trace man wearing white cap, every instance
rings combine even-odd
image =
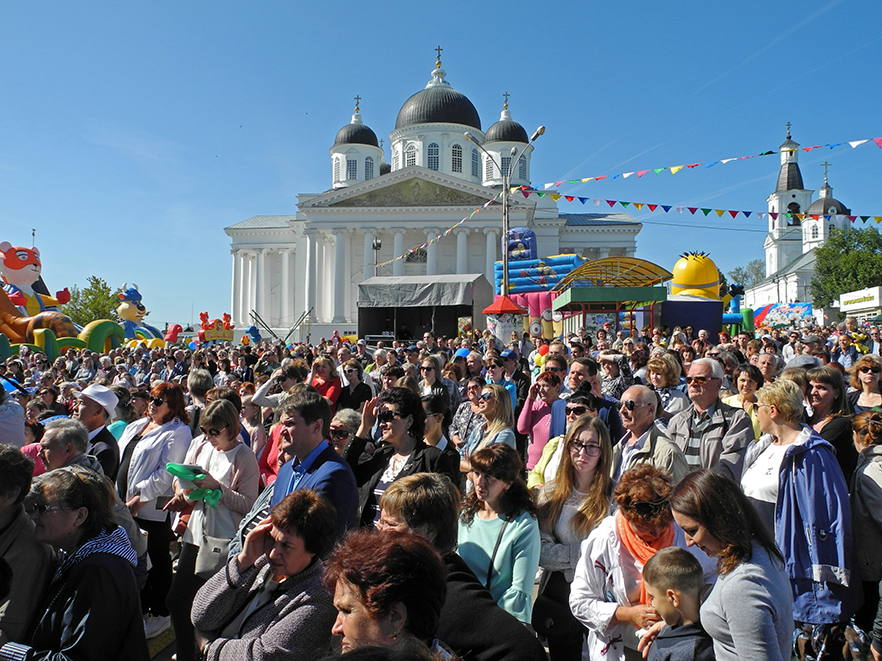
[[[118,443],[106,426],[115,416],[115,410],[118,403],[118,397],[107,387],[95,383],[86,387],[83,391],[74,393],[75,397],[79,400],[77,410],[74,417],[84,424],[89,433],[89,445],[87,453],[96,457],[102,465],[105,475],[116,481],[120,460]]]

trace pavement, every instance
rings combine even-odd
[[[158,636],[148,640],[148,648],[151,658],[155,661],[171,661],[171,657],[175,652],[175,636],[173,628],[169,628]]]

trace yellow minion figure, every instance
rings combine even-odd
[[[718,269],[713,261],[703,252],[686,252],[675,264],[673,270],[673,279],[671,283],[671,294],[695,296],[712,300],[720,300],[719,290],[720,280]]]

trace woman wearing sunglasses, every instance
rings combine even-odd
[[[572,615],[569,609],[570,587],[579,558],[581,545],[591,532],[609,513],[613,486],[610,473],[612,451],[608,430],[599,418],[582,415],[570,426],[563,440],[563,449],[555,478],[544,485],[538,496],[538,517],[541,534],[540,566],[544,571],[540,586],[540,597],[534,606],[533,624],[548,641],[551,661],[580,661],[585,629]],[[553,626],[547,626],[549,618]]]
[[[471,470],[469,456],[479,450],[494,444],[501,443],[516,448],[516,441],[513,427],[514,423],[514,415],[509,395],[503,387],[493,384],[485,384],[477,398],[477,406],[480,414],[484,421],[484,425],[475,427],[464,445],[460,450],[460,471],[468,476]],[[466,484],[467,488],[471,491],[471,484]]]
[[[637,630],[649,627],[662,618],[651,604],[642,579],[643,566],[659,550],[670,546],[687,547],[684,531],[674,524],[668,500],[672,490],[671,478],[666,471],[661,471],[648,463],[624,472],[613,493],[619,512],[602,520],[583,543],[571,588],[569,603],[573,614],[587,629],[588,658],[615,661],[639,659]],[[713,571],[713,562],[700,550],[694,547],[689,549],[698,558],[708,575]]]
[[[337,403],[337,410],[350,409],[360,412],[366,402],[372,398],[372,390],[363,380],[363,368],[360,362],[354,358],[344,362],[342,366],[343,372],[348,382],[348,386],[342,386],[341,390]]]
[[[178,463],[183,462],[192,439],[183,391],[179,385],[160,381],[150,392],[150,399],[146,417],[129,424],[124,430],[119,442],[121,459],[117,479],[118,492],[142,530],[148,532],[148,554],[152,563],[141,597],[148,636],[157,634],[171,625],[166,600],[172,580],[172,562],[168,549],[173,537],[168,514],[163,508],[174,494],[172,484],[173,476],[165,469],[168,462]]]
[[[445,399],[447,407],[452,410],[458,407],[461,400],[458,387],[451,379],[443,376],[443,364],[441,358],[436,355],[427,355],[420,360],[420,378],[418,386],[421,395],[438,395]]]
[[[528,391],[528,397],[519,417],[517,428],[521,434],[529,435],[530,440],[527,456],[527,469],[531,470],[541,457],[544,448],[549,439],[563,434],[565,427],[565,403],[559,396],[562,379],[566,371],[562,375],[552,371],[543,371]]]
[[[192,441],[184,463],[191,466],[201,466],[205,478],[191,481],[193,486],[181,484],[180,480],[174,480],[175,497],[164,507],[168,511],[179,512],[192,506],[192,512],[182,537],[183,544],[177,568],[167,600],[176,635],[177,660],[188,661],[196,658],[194,629],[190,619],[190,610],[197,592],[214,573],[225,565],[229,542],[236,533],[241,520],[250,510],[259,492],[259,471],[255,454],[239,439],[239,417],[235,406],[227,400],[217,399],[206,406],[199,418],[202,435]],[[203,496],[204,490],[221,491],[221,498],[209,505],[205,498],[192,499],[193,487]]]
[[[865,354],[859,358],[851,372],[850,384],[855,390],[847,393],[847,399],[855,414],[861,413],[870,409],[882,407],[882,387],[880,387],[880,373],[882,373],[882,364],[878,355],[874,354]]]
[[[359,491],[358,519],[361,525],[373,527],[380,517],[379,500],[388,485],[402,477],[421,472],[434,472],[448,475],[452,480],[456,474],[444,452],[425,443],[425,413],[419,394],[404,388],[392,387],[367,403],[358,432],[349,445],[344,455],[353,471]],[[361,464],[359,460],[371,436],[375,423],[380,427],[381,442],[371,458]]]

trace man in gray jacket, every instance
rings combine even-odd
[[[655,424],[658,396],[646,386],[638,385],[629,388],[622,394],[620,414],[626,433],[614,447],[611,468],[611,476],[615,481],[627,470],[643,463],[648,463],[659,469],[669,471],[675,484],[690,470],[682,451],[672,443],[663,430]]]
[[[723,473],[735,481],[740,481],[745,451],[754,437],[750,418],[744,411],[724,404],[718,397],[724,375],[720,362],[710,359],[696,359],[691,365],[686,379],[692,406],[674,416],[668,426],[668,433],[672,441],[684,454],[690,468],[706,468]]]

